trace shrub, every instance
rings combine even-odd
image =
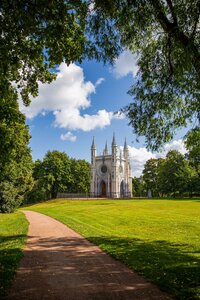
[[[19,207],[22,202],[23,198],[23,196],[19,194],[19,192],[17,188],[10,182],[6,181],[0,183],[0,212],[5,213],[10,213],[14,211],[17,207]]]

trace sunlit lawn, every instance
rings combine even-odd
[[[24,245],[28,228],[28,223],[25,217],[20,211],[16,213],[8,214],[0,214],[0,300],[4,295],[10,285],[16,269],[18,266],[23,254],[22,249]]]
[[[170,293],[180,299],[199,299],[200,296],[198,288],[200,272],[200,201],[196,200],[87,200],[72,200],[58,199],[27,207],[27,209],[37,211],[53,217],[68,225],[83,235],[89,240],[100,246],[104,250],[123,262],[144,276],[158,285],[161,289]]]

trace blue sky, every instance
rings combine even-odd
[[[139,143],[136,142],[136,138],[132,132],[132,128],[128,126],[128,120],[120,116],[113,114],[124,106],[131,102],[131,97],[126,93],[133,83],[137,69],[136,58],[126,50],[116,61],[113,67],[92,61],[86,61],[81,64],[73,64],[67,67],[63,62],[57,69],[57,80],[49,84],[39,84],[39,94],[37,98],[33,99],[30,107],[24,108],[20,100],[20,109],[26,116],[32,138],[30,142],[30,146],[32,150],[33,160],[42,159],[48,150],[57,150],[66,152],[69,156],[78,159],[85,159],[90,162],[90,146],[94,135],[98,154],[102,152],[107,139],[109,148],[111,144],[114,131],[119,148],[123,145],[125,137],[129,146],[129,150],[133,176],[140,176],[145,161],[152,157],[164,156],[169,149],[176,149],[183,153],[186,151],[181,140],[187,131],[184,129],[179,131],[172,142],[166,145],[161,153],[152,153],[146,150],[144,142],[144,138],[140,138]]]

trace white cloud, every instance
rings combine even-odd
[[[139,177],[142,173],[145,162],[151,158],[160,158],[160,157],[164,158],[168,152],[168,151],[172,150],[176,150],[183,154],[187,153],[186,152],[186,149],[182,140],[175,140],[169,143],[168,143],[164,146],[163,151],[157,153],[153,153],[145,148],[140,148],[130,147],[129,145],[129,154],[132,171],[132,175],[135,177]]]
[[[131,163],[132,175],[135,177],[139,177],[142,173],[145,162],[151,158],[156,158],[155,154],[154,154],[146,149],[147,148],[137,148],[128,146],[129,151],[130,163]]]
[[[105,110],[100,110],[94,115],[90,115],[84,114],[82,117],[78,109],[63,109],[55,112],[55,126],[57,126],[61,128],[67,128],[71,130],[76,130],[80,129],[84,131],[90,131],[98,127],[99,128],[103,128],[111,124],[111,120],[120,118],[112,112],[108,112]]]
[[[100,78],[96,81],[95,86],[96,87],[102,83],[105,79],[101,77],[102,78]]]
[[[74,135],[69,131],[65,134],[61,134],[61,140],[63,141],[67,141],[68,140],[72,142],[75,142],[77,138],[75,135]]]
[[[163,151],[160,154],[161,155],[163,155],[158,157],[162,157],[166,156],[167,153],[171,150],[176,150],[180,152],[181,154],[185,154],[187,151],[184,144],[183,140],[179,139],[180,140],[175,140],[169,143],[165,144]],[[159,153],[157,154],[159,155]]]
[[[33,118],[40,114],[44,115],[49,112],[53,112],[55,118],[54,125],[61,128],[65,128],[71,130],[76,130],[80,129],[84,131],[89,131],[98,128],[103,128],[106,126],[110,125],[113,119],[119,119],[119,117],[112,112],[109,112],[104,109],[97,112],[96,114],[92,115],[85,114],[81,116],[81,111],[91,106],[90,95],[96,92],[96,87],[104,81],[104,78],[99,78],[94,85],[91,81],[85,81],[84,78],[83,69],[75,64],[70,64],[68,67],[64,62],[59,66],[56,80],[49,84],[45,84],[39,83],[39,96],[33,99],[29,107],[24,107],[20,99],[20,110],[25,114],[27,118]]]
[[[133,77],[135,77],[137,73],[138,69],[137,62],[137,56],[136,54],[132,54],[129,50],[125,50],[125,51],[121,53],[119,57],[115,60],[114,69],[113,67],[113,72],[117,79],[125,76],[131,73]]]

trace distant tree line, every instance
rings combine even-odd
[[[188,152],[185,156],[175,150],[169,151],[166,156],[166,158],[150,159],[146,162],[141,178],[133,178],[133,194],[140,197],[147,196],[159,197],[168,196],[196,196],[200,195],[200,129],[195,129],[190,132],[187,137],[185,144]]]
[[[56,198],[59,192],[76,193],[88,193],[90,186],[90,164],[84,160],[78,160],[71,158],[64,152],[53,150],[55,151],[48,151],[45,156],[43,160],[36,160],[33,167],[33,172],[34,184],[33,188],[26,196],[26,202],[36,202],[47,199],[51,199]]]
[[[58,192],[77,193],[85,193],[89,192],[90,182],[90,164],[84,160],[78,160],[69,157],[66,153],[58,151],[48,151],[43,160],[37,160],[33,163],[29,147],[24,148],[24,152],[20,151],[20,141],[22,145],[23,139],[30,139],[26,127],[24,127],[24,131],[21,131],[21,135],[16,135],[16,141],[12,151],[12,159],[9,161],[5,161],[1,160],[0,165],[0,212],[12,212],[23,203],[32,203],[56,197]],[[17,131],[18,124],[16,124],[15,131]],[[19,122],[19,126],[25,126],[22,124]],[[6,136],[9,144],[9,136]],[[17,134],[13,133],[11,128],[11,134]]]

